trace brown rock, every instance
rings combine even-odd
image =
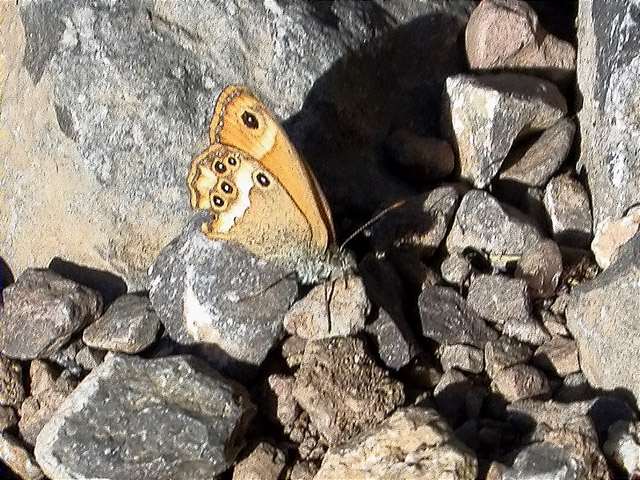
[[[524,0],[483,0],[470,16],[466,31],[466,51],[471,68],[479,70],[502,70],[509,69],[526,71],[543,76],[554,82],[567,82],[575,72],[576,64],[576,51],[572,45],[549,34],[539,23],[536,13]]]
[[[22,368],[20,363],[7,357],[0,355],[0,405],[4,405],[19,408],[25,397],[24,387],[22,381]]]
[[[557,244],[551,240],[543,240],[524,252],[523,256],[519,260],[516,267],[515,276],[524,279],[529,287],[529,291],[533,296],[545,298],[553,295],[558,286],[563,269],[562,257],[561,252]]]
[[[284,480],[314,480],[314,478],[317,473],[319,467],[315,463],[306,461],[297,461],[291,468],[287,473]]]
[[[280,374],[273,374],[268,377],[268,384],[271,395],[269,409],[271,416],[287,429],[292,426],[301,413],[301,409],[293,396],[293,390],[295,382],[294,377]]]
[[[0,435],[0,460],[12,470],[21,480],[39,480],[44,478],[44,475],[33,457],[19,440],[3,431]]]
[[[535,368],[528,365],[519,364],[499,371],[493,378],[493,384],[497,391],[504,396],[507,401],[512,402],[524,399],[550,395],[550,387],[547,378],[542,372]]]
[[[11,407],[5,406],[0,406],[0,432],[10,429],[17,425],[18,419],[15,409]]]
[[[592,235],[592,218],[589,195],[581,183],[569,174],[565,174],[554,177],[545,188],[544,204],[550,219],[554,237],[559,244],[575,247],[585,247],[589,245]]]
[[[233,471],[233,480],[277,480],[285,467],[285,455],[281,450],[266,442],[260,442],[246,458],[237,463]]]
[[[557,336],[552,338],[537,349],[534,355],[534,363],[541,368],[552,372],[561,377],[565,377],[570,374],[578,372],[580,369],[577,346],[575,340],[563,337]]]
[[[449,143],[440,139],[420,136],[410,130],[400,129],[393,132],[386,140],[387,147],[393,160],[401,166],[409,168],[426,181],[435,181],[440,180],[452,173],[455,165],[455,159],[453,151]]]
[[[591,249],[599,266],[604,269],[608,268],[621,246],[631,239],[637,232],[640,226],[640,207],[632,207],[624,217],[617,219],[608,218],[602,221],[598,226],[593,240],[591,244]]]
[[[460,344],[456,345],[444,345],[440,347],[441,362],[444,370],[447,371],[454,368],[466,372],[479,374],[484,370],[484,359],[482,350],[468,345]]]
[[[295,368],[299,366],[302,360],[307,341],[306,339],[295,335],[293,335],[286,338],[281,347],[281,353],[287,364],[291,368]]]
[[[496,340],[488,342],[485,347],[485,359],[486,371],[491,378],[495,377],[501,370],[519,364],[528,362],[533,353],[530,347],[523,343],[517,340],[507,336],[502,336]]]

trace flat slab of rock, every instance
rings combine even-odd
[[[4,307],[0,312],[0,352],[10,357],[22,360],[46,357],[58,351],[71,337],[74,333],[97,318],[102,311],[102,299],[100,294],[71,280],[65,278],[49,270],[29,269],[17,278],[16,282],[3,290]]]
[[[464,74],[449,77],[446,82],[444,107],[445,126],[450,132],[452,142],[457,152],[460,164],[460,176],[470,182],[477,188],[483,188],[489,185],[500,169],[515,140],[520,136],[543,130],[551,126],[564,116],[567,111],[566,101],[555,85],[545,80],[530,76],[511,73],[475,76]]]
[[[471,281],[468,293],[467,304],[486,320],[492,323],[502,325],[512,319],[519,319],[528,317],[530,313],[530,303],[527,291],[527,283],[521,279],[512,279],[502,275],[479,275]]]
[[[189,356],[177,356],[151,360],[109,354],[102,364],[92,371],[65,401],[39,434],[35,449],[36,459],[47,476],[54,478],[92,479],[97,478],[119,480],[126,478],[151,479],[209,479],[228,469],[242,445],[243,435],[254,409],[245,390],[240,386],[225,379],[201,361]]]
[[[150,271],[151,285],[150,300],[171,339],[184,346],[197,345],[223,373],[240,377],[252,373],[262,362],[271,348],[283,335],[283,318],[297,295],[297,283],[290,273],[282,271],[273,265],[252,255],[239,245],[231,242],[208,240],[199,229],[205,216],[195,215],[177,238],[164,248]]]
[[[152,344],[155,340],[160,327],[160,322],[148,299],[137,295],[125,295],[118,298],[107,310],[105,314],[83,331],[83,340],[88,346],[101,349],[131,354],[138,353]]]
[[[432,479],[463,480],[475,480],[477,473],[477,461],[474,454],[457,439],[447,424],[436,411],[411,407],[397,411],[377,427],[337,447],[329,449],[314,480],[387,480],[391,479],[414,480]]]

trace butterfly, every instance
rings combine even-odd
[[[258,257],[271,261],[290,271],[295,271],[303,284],[329,278],[335,273],[344,270],[344,265],[350,261],[335,246],[335,232],[330,209],[318,182],[309,167],[298,153],[272,112],[245,87],[236,85],[226,86],[217,99],[209,130],[210,146],[193,159],[187,178],[191,207],[210,212],[210,221],[203,223],[202,231],[210,239],[237,242]]]

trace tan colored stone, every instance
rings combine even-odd
[[[0,434],[0,460],[12,470],[21,480],[39,480],[44,478],[44,475],[33,457],[19,441],[19,440],[9,434],[4,432]]]
[[[637,233],[640,226],[640,207],[633,207],[624,217],[617,219],[608,218],[602,221],[598,226],[593,240],[591,244],[591,249],[599,266],[604,269],[608,268],[619,249],[623,245],[633,237]]]
[[[285,455],[281,450],[266,442],[260,442],[250,454],[236,465],[233,472],[232,480],[277,480],[285,467]]]

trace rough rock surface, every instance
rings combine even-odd
[[[293,395],[300,405],[309,415],[314,425],[331,447],[380,422],[405,400],[402,385],[391,378],[388,373],[377,366],[367,352],[362,341],[353,337],[336,337],[329,339],[311,341],[307,344],[302,364],[297,372]]]
[[[533,360],[536,365],[545,370],[550,371],[561,377],[565,377],[580,370],[580,365],[576,343],[573,339],[557,336],[552,338],[539,347],[535,352]]]
[[[25,396],[25,391],[22,378],[22,367],[20,363],[4,356],[0,355],[0,405],[18,408],[24,400]]]
[[[615,463],[620,468],[629,474],[640,471],[640,442],[638,432],[638,422],[619,421],[613,424],[609,429],[607,439],[603,446],[603,450],[607,457]]]
[[[463,285],[472,273],[473,268],[470,262],[461,254],[453,254],[448,256],[447,256],[441,265],[441,270],[442,278],[447,282],[454,285],[459,286]]]
[[[517,340],[507,336],[502,336],[495,340],[488,342],[485,347],[485,360],[486,370],[489,376],[493,378],[500,371],[508,367],[518,364],[523,364],[529,361],[533,354],[531,348],[525,344]]]
[[[522,71],[543,76],[554,82],[565,82],[571,78],[575,72],[576,54],[575,48],[569,43],[561,40],[546,31],[540,22],[536,13],[524,0],[483,0],[472,14],[466,29],[466,52],[471,68],[475,70],[501,70],[505,69]]]
[[[589,246],[592,236],[592,219],[589,195],[580,182],[569,175],[565,174],[554,177],[545,188],[544,204],[550,220],[552,232],[557,242],[563,245],[580,248]]]
[[[482,350],[468,345],[443,345],[440,350],[441,355],[440,359],[444,370],[447,371],[453,368],[466,372],[479,374],[484,370],[484,354]]]
[[[35,456],[46,475],[53,478],[104,479],[143,478],[166,479],[209,479],[228,469],[242,445],[244,432],[254,410],[243,388],[225,379],[197,359],[187,356],[177,356],[153,360],[148,360],[111,354],[99,367],[91,372],[65,401],[39,434],[35,449]]]
[[[524,252],[522,256],[519,260],[516,267],[515,276],[524,279],[529,287],[529,291],[532,296],[545,298],[552,296],[555,292],[558,286],[563,269],[562,255],[557,243],[551,240],[543,240]]]
[[[5,432],[0,432],[0,461],[7,465],[21,480],[40,480],[44,478],[42,471],[33,457],[21,443],[18,439]]]
[[[0,312],[0,351],[10,357],[20,359],[30,359],[49,356],[59,350],[71,337],[74,333],[97,318],[102,308],[102,298],[98,293],[73,281],[67,279],[49,270],[29,269],[19,276],[16,282],[3,290],[4,307]]]
[[[271,480],[278,479],[285,467],[285,455],[281,450],[266,442],[260,442],[251,452],[248,456],[239,462],[234,468],[232,480]]]
[[[478,188],[483,188],[490,184],[518,137],[544,130],[552,125],[567,113],[566,101],[555,85],[545,80],[525,75],[509,73],[501,74],[476,76],[464,75],[450,77],[446,80],[444,114],[445,124],[458,155],[460,166],[460,175]]]
[[[410,407],[398,411],[392,415],[379,426],[337,447],[330,448],[314,480],[382,480],[397,479],[410,480],[429,479],[452,480],[475,480],[477,473],[477,461],[473,453],[457,440],[444,420],[433,410]]]
[[[522,319],[528,317],[530,313],[530,303],[527,293],[527,285],[525,281],[520,279],[513,279],[500,275],[479,275],[473,279],[470,285],[467,298],[468,305],[482,317],[492,323],[502,325],[512,319]]]
[[[132,294],[119,297],[107,310],[105,314],[83,331],[83,340],[88,346],[101,349],[132,354],[142,351],[154,342],[160,327],[160,322],[150,303],[147,298]]]
[[[198,344],[214,363],[217,368],[227,374],[244,375],[260,365],[272,347],[283,335],[282,319],[298,293],[295,279],[272,265],[255,257],[235,243],[209,240],[200,232],[201,216],[195,216],[178,237],[165,247],[154,264],[150,273],[151,285],[150,296],[151,302],[170,337],[179,344],[190,345]]]
[[[498,392],[504,396],[509,402],[513,402],[524,399],[542,396],[546,396],[551,393],[550,386],[546,377],[540,370],[528,365],[519,364],[498,371],[493,378],[493,384]]]
[[[616,219],[607,218],[599,224],[598,228],[595,233],[591,246],[596,261],[602,269],[607,269],[619,251],[619,249],[637,233],[640,227],[640,207],[633,207],[622,218]]]
[[[384,365],[393,370],[397,370],[408,365],[420,350],[415,337],[410,328],[404,324],[400,324],[391,317],[384,309],[380,309],[377,318],[366,327],[366,331],[370,336],[375,344],[377,353]]]

